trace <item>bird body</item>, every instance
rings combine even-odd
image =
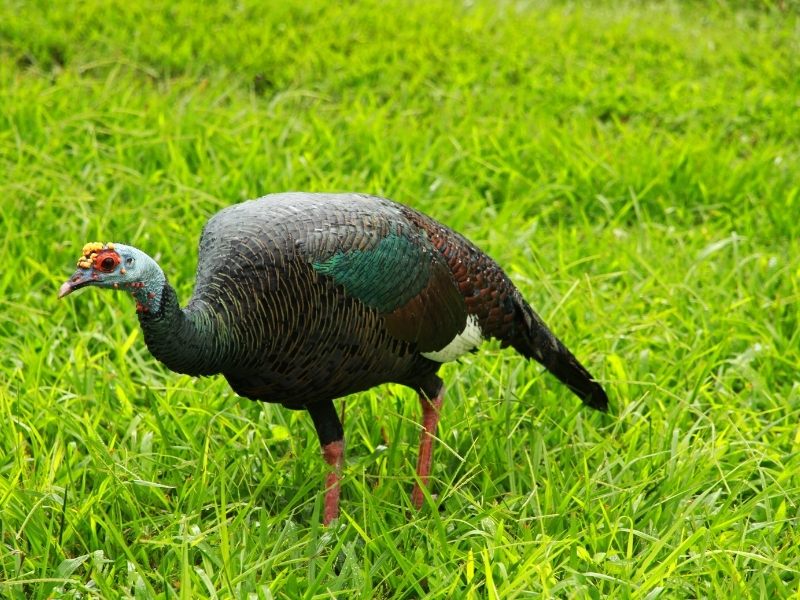
[[[185,309],[179,309],[174,293],[167,290],[161,310],[138,313],[147,344],[154,356],[174,371],[196,375],[223,374],[240,396],[301,408],[315,402],[362,391],[386,382],[410,383],[422,369],[428,373],[439,366],[421,353],[444,349],[466,326],[466,309],[443,261],[419,228],[407,221],[394,203],[370,197],[305,194],[279,194],[225,208],[209,220],[201,236],[195,292]]]
[[[418,391],[424,409],[437,413],[423,428],[422,447],[434,432],[437,418],[444,386],[436,374],[440,365],[476,348],[485,339],[494,338],[541,363],[589,405],[605,411],[608,399],[602,388],[543,323],[496,262],[461,235],[416,210],[380,197],[355,194],[281,193],[231,206],[211,217],[201,234],[195,290],[185,309],[180,307],[177,296],[155,261],[137,249],[119,244],[87,244],[76,274],[60,290],[59,297],[86,285],[127,289],[136,297],[139,319],[148,348],[155,357],[173,371],[194,375],[223,374],[238,395],[311,412],[327,461],[340,469],[345,437],[331,400],[390,382],[406,385]]]

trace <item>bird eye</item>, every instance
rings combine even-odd
[[[101,262],[101,267],[106,270],[110,270],[113,269],[114,265],[114,261],[112,258],[108,257]]]
[[[129,257],[129,258],[126,259],[126,264],[129,266],[133,264],[134,260],[134,259]]]

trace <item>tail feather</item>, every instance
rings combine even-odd
[[[515,303],[522,313],[527,325],[527,331],[522,330],[510,341],[515,350],[527,358],[535,360],[541,364],[564,384],[587,405],[595,409],[606,412],[608,408],[608,398],[606,393],[577,359],[549,329],[541,319],[530,307],[518,293],[515,298]]]

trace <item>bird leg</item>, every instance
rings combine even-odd
[[[429,479],[432,463],[433,442],[442,406],[444,393],[444,386],[440,379],[434,375],[437,391],[429,396],[421,388],[419,398],[422,410],[422,427],[417,466],[417,475],[423,486],[428,486]],[[424,497],[419,482],[415,482],[411,500],[417,510],[421,509]]]
[[[322,446],[322,455],[324,459],[333,469],[326,475],[324,506],[324,519],[323,523],[326,527],[331,521],[339,517],[340,482],[343,466],[345,450],[345,439],[334,441]]]
[[[306,407],[314,423],[319,439],[323,458],[332,469],[326,476],[325,488],[323,525],[327,526],[339,516],[340,481],[344,462],[345,448],[345,443],[343,427],[331,399],[314,403]]]

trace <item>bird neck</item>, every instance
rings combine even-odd
[[[145,267],[144,273],[141,281],[132,285],[132,294],[136,301],[136,308],[139,313],[148,312],[158,312],[161,306],[164,288],[167,283],[165,275],[159,265],[146,254],[141,253]],[[131,289],[127,285],[125,289]]]
[[[196,376],[217,374],[222,370],[218,360],[219,352],[214,351],[218,340],[213,334],[210,321],[204,317],[204,313],[191,312],[181,309],[176,292],[165,279],[162,288],[157,296],[158,300],[157,308],[138,312],[140,324],[143,330],[146,344],[152,355],[172,371]]]

